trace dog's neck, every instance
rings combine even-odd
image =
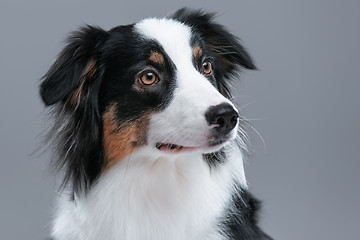
[[[57,221],[54,228],[54,234],[67,232],[82,239],[92,240],[101,239],[222,239],[217,221],[231,199],[235,182],[246,188],[241,154],[229,152],[226,161],[218,166],[211,168],[200,153],[164,156],[149,154],[148,149],[142,149],[130,155],[103,174],[87,194],[76,197],[74,202],[61,200]],[[183,232],[178,231],[183,228]]]

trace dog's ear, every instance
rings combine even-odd
[[[58,154],[57,158],[53,158],[53,164],[56,170],[65,169],[63,184],[65,187],[70,181],[75,192],[79,192],[89,187],[99,174],[101,170],[102,160],[102,146],[101,119],[99,115],[98,96],[103,74],[105,70],[103,65],[99,64],[102,55],[101,49],[108,38],[108,32],[96,27],[86,26],[75,32],[69,37],[68,42],[52,66],[43,78],[40,88],[40,94],[44,102],[47,106],[57,104],[54,109],[54,115],[55,119],[53,129],[49,132],[47,140],[55,149]]]
[[[40,88],[40,94],[44,103],[48,106],[60,102],[72,101],[75,105],[83,93],[87,81],[95,77],[98,72],[97,60],[98,56],[98,48],[106,38],[107,32],[99,28],[90,26],[86,26],[77,31],[73,32],[68,39],[67,44],[47,73],[43,76]]]
[[[239,39],[226,30],[223,26],[218,24],[213,21],[215,15],[211,13],[205,13],[201,11],[194,11],[186,8],[182,8],[172,15],[171,17],[192,27],[200,36],[200,37],[214,54],[216,62],[215,70],[215,74],[218,84],[219,91],[225,96],[229,98],[231,97],[227,81],[224,78],[228,79],[238,71],[240,66],[247,69],[257,69],[252,59],[245,49],[240,43]]]

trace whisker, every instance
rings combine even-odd
[[[248,134],[240,128],[237,129],[238,135],[236,137],[239,142],[240,140],[240,144],[245,148],[247,148],[247,143],[251,142],[249,140]]]
[[[238,136],[237,135],[236,139],[239,143],[241,148],[246,149],[247,149],[247,145],[242,137]],[[236,150],[236,147],[234,146],[231,147],[235,150]]]
[[[252,126],[249,122],[245,121],[242,122],[244,123],[250,127],[260,138],[262,142],[264,149],[265,152],[267,152],[267,146],[265,142],[265,141],[261,135],[255,128],[255,127]]]
[[[240,134],[237,136],[245,138],[246,141],[250,141],[249,140],[248,134],[244,131],[242,131],[244,130],[240,128],[236,131]]]
[[[248,106],[253,104],[257,102],[255,101],[251,101],[253,102],[250,102],[239,107],[238,109],[239,111],[246,107],[248,107]]]
[[[161,140],[161,144],[167,143],[166,142],[167,140],[177,134],[179,132],[176,130],[175,129],[172,133],[168,134],[168,135],[162,142]]]
[[[241,121],[259,121],[266,120],[266,118],[251,118],[253,119],[247,118],[241,118]]]

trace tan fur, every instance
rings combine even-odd
[[[75,90],[70,99],[70,103],[74,105],[78,105],[80,101],[85,83],[87,81],[93,78],[97,70],[95,66],[96,65],[96,61],[93,59],[89,61],[83,73],[81,78],[79,87]]]
[[[145,115],[138,119],[120,126],[116,122],[116,104],[114,104],[103,114],[104,136],[105,161],[105,172],[109,169],[124,158],[133,152],[137,150],[146,143],[146,133],[149,121],[149,115]]]
[[[201,57],[203,53],[202,50],[200,46],[198,46],[194,48],[193,51],[193,55],[195,58],[196,59],[202,58]]]
[[[153,52],[155,51],[151,52],[149,59],[151,61],[155,63],[160,65],[164,64],[164,57],[161,53],[157,52]]]

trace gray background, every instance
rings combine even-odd
[[[134,1],[129,2],[111,1],[29,1],[0,1],[0,112],[0,151],[1,155],[0,178],[0,240],[23,239],[43,239],[48,235],[55,194],[55,179],[48,169],[49,152],[43,155],[30,155],[40,145],[42,132],[46,129],[48,118],[38,95],[38,82],[62,47],[65,36],[82,24],[95,24],[107,29],[117,25],[131,23],[148,16],[163,16],[183,6],[208,9],[220,13],[217,19],[235,34],[239,36],[254,58],[260,70],[255,72],[245,72],[241,82],[237,86],[235,96],[245,115],[264,140],[265,144],[251,128],[252,149],[254,153],[246,162],[246,171],[251,191],[263,201],[262,227],[276,239],[292,240],[315,239],[360,239],[360,186],[360,106],[360,27],[360,1],[302,0],[193,1],[172,2],[168,1]]]

